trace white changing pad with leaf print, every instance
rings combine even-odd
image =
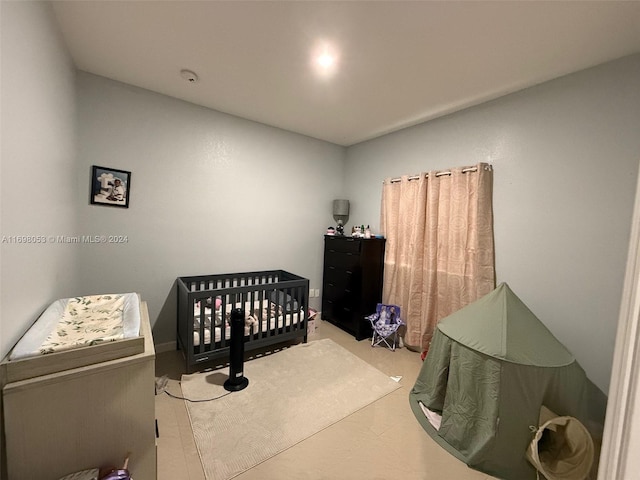
[[[30,357],[127,338],[138,337],[140,327],[140,312],[139,297],[135,292],[124,294],[107,294],[68,298],[59,300],[51,304],[20,340],[10,354],[10,360]]]

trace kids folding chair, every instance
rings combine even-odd
[[[383,344],[394,352],[398,343],[398,329],[405,324],[400,317],[400,307],[396,305],[388,305],[378,303],[375,311],[377,312],[365,318],[370,321],[372,328],[372,347]]]

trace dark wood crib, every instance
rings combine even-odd
[[[246,352],[283,342],[299,339],[306,343],[307,338],[309,280],[282,270],[254,272],[183,277],[177,278],[178,294],[178,320],[177,331],[178,347],[184,352],[187,372],[191,372],[210,367],[213,360],[224,361],[229,357],[230,339],[230,325],[229,318],[231,310],[239,308],[245,311],[244,347]]]

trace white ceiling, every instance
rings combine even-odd
[[[54,1],[54,8],[71,55],[79,69],[235,115],[345,146],[350,145],[476,104],[575,71],[640,51],[640,1],[579,1],[531,2],[443,1],[94,1]],[[311,54],[320,45],[329,45],[339,56],[336,72],[330,76],[318,75],[312,66]],[[187,83],[178,73],[184,68],[197,72],[200,81]]]

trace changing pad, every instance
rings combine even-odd
[[[9,356],[10,360],[31,357],[59,351],[127,338],[138,337],[140,328],[140,303],[137,293],[127,293],[123,294],[104,294],[62,299],[52,303],[18,342]]]

